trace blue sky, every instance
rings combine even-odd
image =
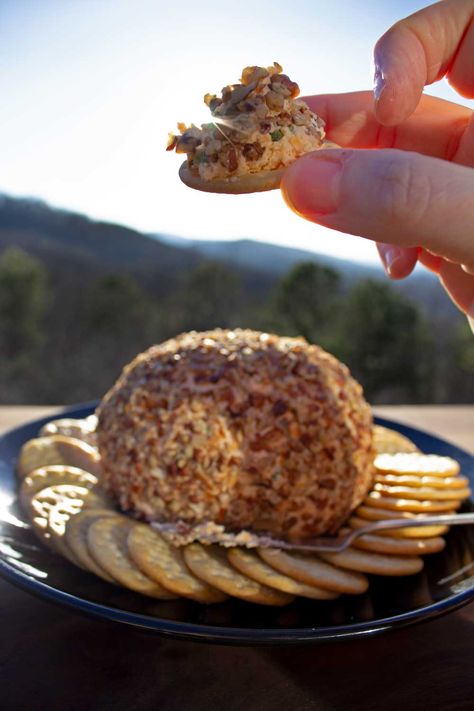
[[[0,0],[0,192],[40,197],[56,205],[80,211],[95,217],[120,222],[145,231],[171,233],[189,237],[224,238],[248,237],[312,249],[346,258],[365,260],[375,259],[373,244],[361,239],[340,235],[302,221],[286,209],[277,190],[268,194],[236,197],[199,194],[182,186],[176,174],[182,158],[164,151],[168,131],[174,129],[178,120],[198,123],[207,119],[202,98],[207,91],[218,92],[224,85],[237,80],[244,65],[280,62],[305,93],[349,91],[371,87],[371,50],[379,35],[398,19],[424,6],[426,2],[369,0],[328,1],[274,0],[270,3],[242,0],[237,3],[182,1],[175,5],[157,0]],[[429,89],[429,93],[457,100],[445,81]]]

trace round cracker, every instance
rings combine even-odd
[[[422,569],[424,564],[422,558],[415,556],[401,556],[389,555],[367,552],[353,548],[349,548],[339,553],[322,553],[318,554],[326,561],[345,569],[362,573],[386,576],[402,576],[416,574]]]
[[[207,604],[221,602],[228,597],[223,592],[209,585],[191,573],[185,562],[182,550],[170,544],[156,531],[147,524],[137,524],[131,528],[127,541],[128,549],[132,559],[144,574],[175,594],[189,598]]]
[[[352,546],[355,548],[375,553],[399,556],[418,556],[437,553],[443,550],[446,544],[442,537],[418,538],[401,538],[387,537],[371,534],[365,534],[353,541]]]
[[[229,549],[227,556],[230,562],[238,571],[262,584],[272,587],[287,593],[309,598],[323,600],[331,600],[338,597],[337,593],[300,582],[278,571],[266,563],[253,551],[243,548],[236,547]]]
[[[373,429],[375,451],[379,454],[386,453],[401,453],[418,452],[420,451],[416,445],[407,437],[395,430],[379,425],[375,425]]]
[[[293,600],[293,596],[262,584],[237,571],[229,562],[225,550],[218,546],[204,546],[198,543],[193,543],[184,548],[184,558],[191,571],[202,580],[228,594],[247,601],[265,605],[279,606],[287,604]]]
[[[443,535],[449,531],[449,527],[445,525],[435,526],[427,526],[420,527],[410,527],[398,529],[390,529],[378,531],[376,535],[381,537],[411,539],[428,539],[438,537]],[[360,518],[356,516],[352,516],[348,521],[349,528],[356,529],[367,526],[369,522],[367,519]],[[388,517],[382,515],[387,512],[383,509],[372,509],[382,514],[377,520],[387,520]],[[389,512],[393,514],[392,518],[399,518],[396,512]]]
[[[182,163],[179,172],[179,176],[183,183],[191,188],[205,192],[231,194],[245,194],[273,190],[279,188],[283,174],[288,166],[268,171],[262,171],[239,176],[235,175],[230,176],[224,179],[204,180],[197,174],[191,171],[187,160]],[[319,149],[336,148],[340,147],[335,143],[325,140]]]
[[[151,597],[166,600],[173,599],[177,597],[163,587],[143,574],[131,559],[127,545],[127,538],[132,527],[137,524],[125,517],[117,515],[109,517],[102,517],[90,524],[87,533],[87,540],[89,552],[99,566],[105,570],[108,574],[126,588]]]
[[[384,496],[394,497],[398,499],[410,499],[422,501],[462,501],[469,498],[471,492],[469,488],[454,488],[450,489],[446,488],[421,487],[391,486],[385,484],[377,483],[373,486],[373,491],[379,492]]]
[[[94,508],[90,509],[83,509],[75,516],[69,520],[65,533],[65,540],[67,545],[80,563],[85,569],[108,582],[115,583],[114,578],[105,571],[92,557],[89,552],[87,541],[87,532],[90,525],[98,519],[118,515],[114,512],[106,509]]]
[[[225,179],[203,180],[200,176],[193,173],[189,168],[187,159],[181,166],[179,170],[179,176],[182,182],[189,187],[198,190],[211,193],[234,194],[243,194],[267,191],[279,188],[282,177],[285,169],[283,168],[270,171],[263,171],[259,173],[252,173],[241,176],[231,176]]]
[[[85,442],[93,446],[97,446],[96,426],[97,428],[97,419],[96,415],[91,415],[86,418],[81,419],[63,418],[53,420],[45,424],[41,429],[38,436],[40,437],[57,435],[61,435],[75,438]]]
[[[21,479],[25,478],[29,473],[38,468],[58,464],[73,466],[84,470],[100,478],[101,474],[100,458],[96,449],[83,441],[62,435],[54,435],[32,439],[23,445],[17,464],[17,473]]]
[[[360,573],[354,573],[346,571],[325,562],[319,558],[296,553],[291,553],[279,549],[259,548],[257,550],[260,557],[273,568],[295,579],[308,585],[313,585],[337,593],[360,594],[365,592],[368,588],[368,579]]]
[[[65,484],[47,487],[38,492],[27,501],[27,510],[34,530],[40,539],[56,552],[70,559],[78,565],[77,559],[72,555],[68,555],[69,550],[64,542],[59,520],[65,516],[69,517],[78,513],[83,508],[97,506],[102,503],[102,499],[89,489],[79,486]],[[60,514],[59,518],[52,513],[56,508]]]
[[[82,509],[83,503],[83,499],[68,499],[66,498],[50,509],[48,515],[47,524],[51,539],[52,544],[61,555],[78,567],[83,568],[80,562],[68,545],[65,538],[65,534],[66,528],[71,519],[75,517]]]
[[[367,519],[369,521],[385,520],[391,518],[404,518],[408,519],[407,524],[408,525],[410,519],[414,519],[418,516],[415,513],[390,510],[372,506],[367,503],[365,503],[356,508],[353,514],[361,518]]]
[[[26,510],[30,498],[43,489],[59,484],[71,484],[81,486],[91,489],[98,485],[98,480],[96,476],[79,468],[62,465],[50,465],[50,466],[38,468],[26,476],[21,485],[19,497],[22,505]]]
[[[460,500],[424,501],[402,498],[397,498],[389,496],[383,496],[379,491],[371,491],[363,503],[375,507],[405,512],[420,513],[427,513],[448,512],[455,511],[461,504]]]
[[[403,486],[419,488],[426,487],[441,489],[460,489],[469,487],[469,480],[465,477],[459,475],[454,477],[438,477],[414,475],[401,475],[385,474],[375,476],[375,482],[389,486]]]
[[[453,477],[458,474],[460,468],[458,462],[450,457],[442,456],[433,454],[413,453],[400,453],[396,454],[380,454],[376,456],[374,464],[375,464],[376,473],[384,474],[405,475],[413,475],[439,477]]]

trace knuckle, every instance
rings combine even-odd
[[[412,155],[395,152],[389,158],[381,163],[381,171],[376,184],[378,212],[381,220],[395,227],[415,227],[425,219],[433,200],[433,187],[429,173],[424,170],[422,164]]]

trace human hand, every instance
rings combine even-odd
[[[406,277],[419,261],[437,274],[453,300],[467,315],[474,316],[474,113],[465,107],[421,94],[423,87],[446,75],[451,83],[463,96],[474,98],[474,0],[446,0],[421,11],[395,25],[378,42],[375,49],[375,104],[371,92],[313,96],[305,99],[312,109],[325,120],[328,138],[345,148],[309,153],[287,169],[282,182],[283,195],[292,209],[307,219],[337,230],[367,237],[376,241],[388,275],[395,279]]]

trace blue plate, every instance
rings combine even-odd
[[[75,567],[42,546],[31,532],[25,516],[16,500],[15,462],[22,443],[38,434],[39,430],[51,417],[31,422],[0,437],[0,574],[9,581],[30,592],[48,600],[90,615],[144,628],[164,635],[215,643],[262,645],[314,643],[379,634],[394,628],[428,620],[466,604],[474,598],[474,532],[471,526],[454,528],[447,537],[447,548],[441,553],[427,557],[423,571],[416,575],[404,578],[371,577],[369,592],[362,596],[343,596],[335,601],[316,602],[299,598],[285,608],[269,608],[233,600],[218,605],[206,606],[186,600],[159,602],[107,583]],[[463,473],[474,487],[474,457],[449,443],[420,430],[377,417],[378,423],[397,430],[411,439],[425,452],[451,456],[460,462]],[[62,416],[82,418],[94,412],[94,403],[65,410]],[[473,510],[472,503],[467,503],[464,510]]]

